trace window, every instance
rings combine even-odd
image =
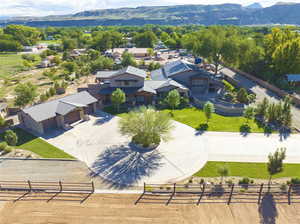
[[[130,84],[130,82],[125,80],[124,83],[125,86],[129,86]]]

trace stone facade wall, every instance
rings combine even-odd
[[[39,134],[44,134],[44,129],[42,123],[37,122],[33,119],[27,114],[22,111],[18,113],[19,118],[20,122],[24,127],[29,129],[30,130]]]

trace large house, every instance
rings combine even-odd
[[[87,119],[87,115],[95,112],[98,100],[85,91],[78,93],[61,98],[29,107],[24,109],[18,114],[20,123],[23,127],[28,129],[36,133],[40,134],[44,134],[54,129],[59,128],[68,129],[70,125],[78,121]]]
[[[163,97],[170,91],[176,88],[182,96],[190,96],[191,92],[199,94],[205,94],[211,92],[217,92],[218,90],[223,88],[223,84],[218,80],[213,78],[213,75],[201,69],[194,65],[184,61],[179,60],[165,65],[164,67],[151,73],[151,79],[147,78],[147,73],[143,70],[136,68],[130,66],[118,71],[101,71],[96,74],[96,81],[98,84],[99,90],[93,91],[94,95],[103,105],[110,104],[110,98],[112,93],[118,88],[122,89],[126,95],[127,103],[135,105],[138,104],[154,104]]]

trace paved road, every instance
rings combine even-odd
[[[252,91],[256,94],[257,98],[257,102],[258,102],[262,101],[265,97],[269,99],[272,102],[278,102],[281,98],[273,92],[268,90],[245,77],[227,68],[223,68],[222,70],[221,68],[221,72],[237,81],[241,86],[248,89]],[[300,130],[300,111],[297,107],[292,107],[293,121],[293,126]]]

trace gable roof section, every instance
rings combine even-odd
[[[182,89],[187,90],[188,90],[188,88],[181,84],[173,80],[169,79],[167,80],[159,81],[151,80],[147,80],[145,81],[144,86],[148,86],[147,87],[152,89],[156,91],[162,88],[171,86]]]
[[[31,116],[36,122],[40,122],[54,117],[58,114],[63,115],[65,115],[70,112],[76,108],[80,107],[84,107],[90,104],[97,102],[97,99],[90,95],[87,91],[83,91],[75,94],[64,97],[63,98],[54,100],[23,109],[23,112]]]
[[[122,75],[127,73],[128,74],[134,75],[139,77],[146,78],[147,76],[147,75],[146,71],[142,70],[132,66],[129,66],[117,71],[101,71],[97,72],[96,77],[99,78],[113,78],[111,77]]]

